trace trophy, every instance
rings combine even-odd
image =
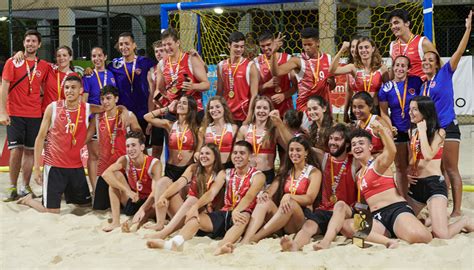
[[[372,226],[372,216],[367,204],[356,203],[355,207],[354,222],[353,226],[356,231],[352,239],[352,243],[357,246],[361,248],[366,248],[371,246],[365,243],[365,239],[369,234],[371,230]]]

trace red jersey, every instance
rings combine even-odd
[[[315,167],[307,164],[304,168],[300,175],[297,179],[293,179],[293,177],[290,170],[289,174],[286,179],[284,186],[284,194],[289,193],[297,195],[303,195],[307,193],[307,190],[309,186],[310,182],[309,176],[311,172]]]
[[[366,91],[372,94],[372,96],[379,91],[383,83],[382,77],[382,73],[380,69],[370,73],[366,73],[364,69],[356,69],[356,77],[350,80],[350,84],[351,90],[355,93],[363,91]]]
[[[253,144],[252,145],[254,149],[254,154],[271,154],[275,155],[276,151],[276,144],[274,140],[273,139],[274,137],[269,134],[268,133],[268,137],[266,132],[262,134],[255,134],[255,142],[254,139],[254,126],[253,124],[249,124],[247,130],[247,132],[245,136],[245,140],[251,144]]]
[[[372,196],[390,189],[396,188],[393,176],[388,176],[382,175],[375,171],[374,166],[374,161],[368,167],[366,173],[359,174],[358,181],[358,186],[360,187],[361,193],[367,201]]]
[[[178,145],[178,140],[183,142],[182,143],[182,149],[180,150],[194,150],[194,135],[192,131],[188,128],[184,130],[180,130],[177,121],[172,124],[171,130],[169,134],[169,149],[175,150],[179,150]]]
[[[425,80],[426,76],[422,70],[422,60],[424,55],[423,46],[422,47],[423,40],[427,37],[416,35],[406,44],[402,44],[400,40],[392,41],[390,45],[390,55],[393,61],[398,55],[403,55],[407,56],[410,60],[411,67],[408,72],[408,76],[417,76]]]
[[[226,181],[224,203],[224,207],[220,210],[225,211],[230,211],[236,207],[249,190],[255,175],[261,172],[250,166],[246,174],[242,178],[237,175],[235,168],[229,169],[226,170]],[[256,197],[254,199],[244,211],[252,212],[256,205]]]
[[[126,137],[127,129],[121,121],[121,116],[107,117],[106,121],[105,113],[101,113],[96,115],[96,133],[98,138],[99,148],[100,149],[99,153],[98,170],[97,174],[100,175],[112,164],[118,160],[118,158],[126,154]],[[130,110],[128,114],[131,114]]]
[[[46,137],[46,141],[44,149],[44,164],[60,168],[79,168],[83,167],[81,159],[81,150],[85,143],[89,121],[90,111],[89,104],[83,102],[79,103],[79,109],[71,110],[67,110],[65,106],[65,100],[51,102],[52,108],[51,124]]]
[[[200,91],[185,92],[181,91],[183,82],[186,80],[185,75],[194,83],[198,82],[194,76],[192,63],[191,58],[188,53],[179,53],[180,60],[176,63],[170,65],[170,58],[168,57],[162,60],[158,64],[163,76],[165,85],[167,90],[167,96],[170,101],[177,100],[184,94],[188,93],[195,98],[198,106],[198,111],[203,111],[202,98]],[[163,105],[166,106],[170,103],[167,99],[163,99]]]
[[[259,72],[261,84],[265,83],[269,81],[273,78],[269,65],[269,61],[263,53],[254,59],[254,61]],[[266,88],[262,94],[271,98],[275,94],[288,92],[290,89],[290,74],[279,76],[280,82],[278,88]],[[291,96],[287,98],[281,103],[279,104],[274,103],[275,109],[279,110],[281,116],[283,116],[286,111],[293,108],[292,98]],[[279,53],[278,64],[279,66],[287,62],[291,57],[291,55],[284,53]]]
[[[64,100],[65,98],[64,91],[64,87],[65,79],[70,76],[75,76],[80,77],[79,73],[71,72],[66,72],[58,71],[57,67],[52,67],[54,68],[50,68],[47,74],[44,86],[44,93],[42,103],[42,112],[44,113],[45,109],[51,102],[55,101]]]
[[[250,98],[251,98],[250,85],[250,70],[254,62],[242,57],[241,57],[238,63],[233,63],[230,68],[228,59],[220,62],[218,66],[222,79],[223,87],[223,95],[226,100],[235,120],[240,121],[244,121],[248,115]],[[233,90],[231,93],[231,81]]]
[[[367,124],[365,125],[364,129],[368,131],[371,134],[372,138],[372,147],[373,145],[372,153],[379,153],[383,151],[384,146],[382,141],[380,137],[377,136],[370,126],[373,121],[376,120],[377,116],[378,115],[371,115],[369,120]],[[361,126],[361,122],[362,121],[358,120],[358,126]]]
[[[140,199],[143,200],[147,199],[150,194],[152,190],[152,182],[153,178],[152,173],[152,169],[155,163],[158,162],[158,159],[145,155],[144,160],[143,172],[141,166],[140,168],[133,166],[133,165],[128,155],[125,155],[127,164],[126,167],[126,174],[128,183],[132,190],[136,192],[137,190]]]
[[[421,148],[420,142],[417,129],[416,129],[412,131],[411,138],[410,147],[411,151],[416,153],[416,160],[423,160],[424,158]],[[445,147],[441,146],[435,155],[432,159],[434,160],[438,160],[442,158],[443,154],[443,150],[444,148]]]
[[[343,201],[351,207],[357,200],[357,188],[355,178],[356,170],[352,155],[348,155],[344,161],[340,161],[333,158],[327,153],[325,153],[323,159],[322,165],[323,171],[322,200],[319,209],[332,211],[334,206],[335,202],[331,201],[331,195],[336,195],[337,201]]]
[[[296,101],[297,111],[306,111],[306,107],[309,97],[314,95],[318,95],[322,97],[329,102],[329,94],[330,90],[327,82],[327,78],[329,74],[329,68],[331,61],[331,56],[327,54],[322,53],[319,59],[308,59],[300,58],[301,67],[300,71],[296,75],[298,82],[298,97]]]
[[[226,153],[230,153],[232,150],[234,138],[235,136],[232,124],[228,123],[225,124],[224,129],[223,129],[221,134],[217,134],[215,130],[214,125],[212,122],[207,128],[206,126],[205,139],[204,143],[213,143],[217,145],[219,150],[219,152]]]
[[[37,59],[37,61],[33,60],[27,60],[28,66],[24,60],[16,64],[11,57],[6,61],[2,75],[3,79],[10,82],[10,86],[6,103],[8,115],[13,116],[35,118],[39,118],[42,116],[41,105],[41,86],[45,79],[50,68],[49,64],[45,61]],[[26,77],[12,89],[13,86],[24,76]],[[35,62],[37,63],[35,71]]]

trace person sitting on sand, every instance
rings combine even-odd
[[[186,213],[198,200],[203,194],[209,190],[217,176],[223,169],[217,144],[211,143],[207,143],[200,149],[198,162],[189,166],[183,174],[179,177],[177,181],[170,185],[159,198],[157,204],[157,211],[166,212],[171,208],[176,213],[165,227],[156,233],[144,236],[147,238],[151,238],[164,239],[183,226]],[[181,197],[180,191],[189,185],[188,195],[184,203]],[[216,206],[211,203],[210,207],[214,208]],[[207,209],[209,213],[213,209]]]
[[[448,202],[447,187],[441,172],[441,162],[446,131],[440,127],[434,103],[431,98],[424,96],[418,96],[411,100],[409,112],[413,128],[411,129],[410,158],[410,168],[408,176],[410,184],[408,195],[408,201],[416,215],[427,205],[432,225],[432,233],[434,237],[445,239],[450,239],[463,230],[470,232],[474,230],[474,224],[468,217],[463,217],[459,220],[449,225],[447,210]]]
[[[129,131],[126,137],[126,155],[120,157],[116,162],[106,169],[102,176],[109,186],[109,193],[112,216],[112,223],[103,228],[104,232],[109,232],[120,226],[120,206],[123,206],[122,212],[128,216],[134,215],[130,225],[127,221],[122,227],[125,232],[129,230],[132,225],[138,228],[146,221],[148,216],[153,213],[153,207],[154,197],[150,195],[156,187],[156,183],[161,176],[162,169],[161,162],[157,159],[144,154],[145,144],[145,137],[141,131]]]
[[[245,141],[239,141],[235,143],[231,156],[231,159],[234,164],[235,168],[227,170],[218,174],[213,185],[211,187],[186,214],[186,221],[185,225],[176,236],[167,241],[159,239],[153,240],[149,240],[147,244],[149,248],[155,248],[173,250],[182,250],[184,242],[191,239],[200,230],[206,232],[212,232],[212,237],[224,237],[219,243],[214,255],[219,255],[233,252],[234,247],[233,243],[237,242],[245,230],[250,219],[251,214],[256,204],[256,197],[264,185],[265,181],[265,177],[263,173],[250,166],[250,158],[253,152],[251,144]],[[216,197],[220,190],[225,184],[225,190],[224,207],[219,211],[215,211],[211,213],[203,213],[199,214],[198,209],[208,204]]]

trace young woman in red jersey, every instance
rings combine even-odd
[[[389,126],[380,116],[373,114],[374,100],[368,93],[364,92],[357,92],[352,98],[352,111],[357,119],[356,126],[359,128],[366,130],[371,134],[372,138],[372,153],[376,154],[382,152],[384,144],[382,142],[381,138],[372,130],[371,125],[374,121],[378,121],[380,123],[385,127],[389,128]]]
[[[199,147],[198,132],[197,102],[192,96],[186,95],[180,98],[178,102],[175,101],[167,107],[154,110],[144,115],[144,119],[154,126],[164,128],[169,134],[168,140],[169,156],[165,168],[165,175],[158,181],[155,194],[155,204],[166,189],[174,182],[178,180],[188,167],[194,160],[194,151]],[[148,228],[159,230],[163,228],[166,216],[166,211],[158,211],[159,208],[156,208],[157,220],[157,224]],[[173,122],[169,120],[157,117],[170,111],[174,111],[176,107],[176,113],[178,117],[177,121]]]
[[[217,145],[220,155],[220,159],[226,169],[233,167],[230,158],[233,144],[237,135],[238,127],[234,122],[231,111],[225,99],[221,96],[214,96],[209,101],[206,107],[204,120],[199,131],[199,137],[206,143],[213,143]]]
[[[244,140],[252,144],[254,151],[254,158],[250,165],[265,173],[267,185],[272,183],[275,175],[274,166],[274,162],[276,154],[276,146],[277,142],[284,146],[287,146],[287,142],[292,136],[279,117],[279,112],[275,110],[270,99],[266,96],[256,96],[251,105],[249,112],[252,116],[250,124],[244,125],[240,128],[237,137],[237,141]],[[271,115],[274,111],[277,113],[272,118]]]
[[[375,133],[379,135],[384,145],[382,153],[375,158],[372,154],[372,135],[367,131],[363,129],[357,129],[352,132],[351,137],[351,149],[355,159],[360,162],[361,168],[357,176],[357,184],[361,194],[365,199],[372,214],[374,220],[372,230],[367,239],[369,241],[391,245],[384,236],[398,238],[410,243],[429,243],[432,239],[431,234],[416,217],[413,211],[402,196],[397,191],[391,167],[396,154],[396,148],[391,135],[391,130],[375,120],[371,124],[371,128]]]
[[[144,236],[148,238],[164,239],[177,230],[181,228],[184,224],[185,215],[204,193],[208,191],[213,184],[216,177],[222,171],[223,167],[220,158],[218,147],[213,142],[205,144],[201,149],[199,153],[198,162],[190,165],[178,180],[168,187],[164,193],[160,197],[157,204],[161,211],[166,211],[170,210],[176,213],[165,227],[156,233]],[[212,212],[212,210],[220,208],[220,206],[212,202],[207,208],[203,207],[201,210]],[[179,193],[183,189],[189,185],[189,189],[186,200],[183,201]]]
[[[350,48],[351,44],[348,42],[344,42],[340,50],[336,55],[333,60],[330,67],[329,72],[335,75],[347,74],[351,74],[355,80],[350,86],[351,91],[349,91],[345,94],[350,95],[354,92],[366,91],[375,99],[375,103],[377,106],[377,93],[383,83],[389,80],[388,68],[382,63],[382,58],[374,41],[367,37],[360,37],[357,44],[357,49],[353,64],[349,64],[342,66],[339,65],[339,60],[342,54],[346,52]]]
[[[410,158],[410,167],[409,174],[410,184],[408,196],[408,201],[417,215],[426,205],[428,207],[429,215],[431,219],[432,231],[434,237],[445,239],[452,238],[462,230],[466,230],[469,232],[474,230],[474,223],[466,217],[464,217],[450,225],[447,216],[447,209],[448,203],[446,183],[442,177],[441,164],[444,141],[446,134],[445,130],[440,127],[435,107],[433,102],[429,97],[417,96],[410,103],[410,117],[414,127],[411,131]]]
[[[260,193],[257,201],[257,205],[252,215],[250,222],[243,239],[242,243],[246,244],[252,242],[257,242],[274,232],[282,228],[287,234],[295,233],[300,230],[305,220],[304,211],[312,211],[312,205],[321,187],[321,173],[320,166],[314,153],[311,149],[311,143],[303,136],[293,138],[289,141],[288,150],[281,173],[279,175],[269,188]],[[276,194],[280,202],[278,207],[271,198]]]

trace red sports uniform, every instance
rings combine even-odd
[[[291,170],[290,172],[286,179],[284,186],[284,194],[289,193],[297,195],[303,195],[307,193],[307,190],[309,186],[310,182],[309,176],[311,172],[315,167],[311,165],[306,165],[298,178],[294,179],[292,179],[293,175],[292,177]]]
[[[396,188],[393,176],[386,176],[382,175],[375,171],[374,166],[374,162],[372,162],[367,169],[366,173],[358,177],[358,185],[360,188],[362,194],[366,200],[375,195],[379,193],[383,192],[392,188]]]
[[[269,65],[269,61],[263,53],[254,59],[254,61],[259,72],[260,78],[260,84],[266,83],[273,78]],[[280,81],[279,88],[266,88],[262,94],[271,98],[273,95],[281,93],[282,94],[290,90],[290,74],[287,75],[279,76]],[[286,98],[282,103],[278,104],[274,104],[275,108],[279,110],[281,116],[283,116],[286,111],[293,108],[292,98],[290,97]],[[287,62],[291,57],[291,55],[284,53],[279,53],[278,64],[279,66]]]
[[[108,126],[106,122],[105,113],[100,114],[96,115],[96,127],[99,145],[99,153],[98,170],[97,175],[101,175],[109,166],[118,160],[118,158],[126,154],[126,138],[127,128],[122,124],[120,115],[112,117],[107,117]],[[112,149],[112,140],[113,142],[113,152]]]
[[[370,73],[366,73],[363,69],[356,69],[356,77],[350,80],[350,84],[351,90],[355,92],[355,93],[368,90],[368,92],[373,95],[378,92],[381,87],[383,83],[382,77],[382,73],[380,69]]]
[[[352,155],[348,155],[344,161],[340,161],[333,158],[327,153],[325,153],[322,164],[323,168],[322,200],[318,209],[332,211],[334,206],[335,202],[331,201],[331,197],[333,194],[333,184],[335,187],[335,193],[337,201],[343,201],[351,207],[357,200],[357,188],[355,178],[356,169],[354,164]],[[332,174],[331,171],[331,161],[332,163]]]
[[[307,102],[310,96],[317,95],[322,97],[330,103],[329,94],[330,90],[327,82],[327,78],[329,74],[329,68],[331,61],[331,56],[324,53],[319,56],[319,59],[312,59],[300,58],[301,64],[301,69],[296,75],[298,82],[298,97],[296,101],[296,106],[298,111],[306,111]],[[317,66],[319,61],[319,67]]]
[[[8,90],[7,107],[8,115],[13,116],[33,118],[39,118],[42,116],[41,105],[41,85],[45,80],[47,72],[50,68],[49,64],[45,61],[37,59],[37,63],[36,70],[34,70],[35,60],[28,60],[28,66],[24,60],[18,64],[11,58],[6,61],[2,75],[2,78],[10,82],[10,89]],[[28,77],[27,67],[30,71],[30,77]],[[21,82],[17,83],[23,76],[24,78]],[[17,84],[13,89],[11,88],[16,84]]]
[[[401,44],[400,40],[392,41],[390,45],[390,55],[393,61],[398,55],[403,55],[407,56],[410,60],[411,67],[407,74],[410,76],[417,76],[425,80],[426,76],[422,70],[422,59],[424,55],[423,46],[422,47],[423,40],[427,37],[416,35],[409,40],[408,44]]]
[[[263,137],[262,134],[255,134],[255,141],[254,143],[253,131],[254,125],[249,123],[248,127],[247,132],[245,136],[245,141],[249,142],[255,148],[253,149],[257,149],[254,154],[271,154],[275,155],[276,151],[276,144],[272,138],[273,137],[269,134],[265,134]]]
[[[224,206],[220,211],[231,211],[239,204],[241,200],[246,194],[250,188],[253,178],[259,171],[252,167],[249,167],[248,171],[242,178],[237,175],[235,168],[229,169],[226,170],[226,181],[224,202]],[[255,198],[244,211],[252,212],[256,205],[256,198]]]
[[[226,123],[222,134],[216,134],[215,129],[213,124],[209,125],[206,129],[205,136],[205,143],[213,143],[217,145],[219,150],[219,152],[225,153],[229,153],[232,151],[233,143],[235,135],[233,129],[232,124],[228,123]]]
[[[198,107],[198,111],[203,111],[202,98],[201,93],[198,91],[186,92],[182,91],[182,83],[186,80],[185,75],[186,74],[188,79],[194,83],[198,80],[194,77],[193,68],[190,55],[187,53],[183,53],[179,55],[180,59],[178,63],[170,64],[170,58],[168,57],[159,62],[159,67],[162,73],[167,91],[166,94],[169,100],[165,99],[162,100],[162,104],[166,106],[171,102],[169,101],[177,100],[184,94],[191,94],[195,99],[197,103]],[[178,77],[176,81],[173,80],[173,74]]]
[[[223,88],[223,96],[226,100],[235,120],[240,121],[244,121],[248,114],[251,96],[250,87],[250,70],[254,62],[242,57],[241,57],[238,63],[234,63],[229,68],[229,60],[223,60],[217,65],[222,78]],[[233,82],[233,95],[231,91],[231,79]]]
[[[185,129],[187,130],[180,130],[177,121],[172,124],[171,130],[169,134],[169,146],[168,146],[170,150],[179,150],[178,145],[178,140],[182,140],[182,149],[180,150],[193,150],[194,148],[194,136],[191,130],[187,128]],[[183,137],[183,132],[185,132],[185,133]]]
[[[57,67],[50,67],[47,74],[46,79],[44,86],[44,94],[42,102],[42,112],[44,113],[45,109],[51,102],[55,101],[64,100],[65,98],[64,91],[64,87],[65,79],[70,76],[75,76],[80,77],[79,73],[71,72],[65,73],[61,71],[58,71]]]
[[[127,164],[125,172],[127,177],[128,183],[132,190],[136,192],[138,189],[138,195],[141,200],[146,200],[150,194],[152,190],[152,179],[153,181],[152,173],[152,169],[154,164],[159,161],[155,158],[145,155],[144,160],[145,163],[143,167],[143,173],[142,171],[142,167],[137,167],[133,166],[131,161],[128,155],[125,155]]]
[[[89,104],[81,102],[79,109],[71,110],[67,110],[65,106],[65,100],[52,102],[52,110],[51,125],[47,134],[44,150],[44,164],[47,165],[60,168],[79,168],[83,167],[80,152],[85,143],[89,121],[90,111]],[[80,110],[80,116],[78,114]]]

